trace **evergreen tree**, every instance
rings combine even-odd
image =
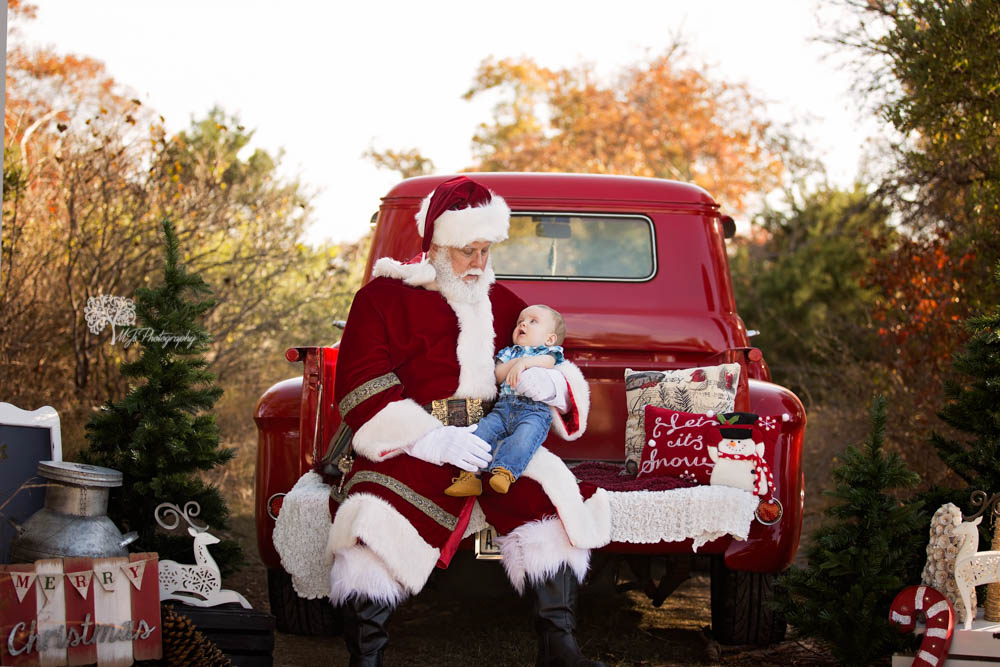
[[[828,521],[814,532],[808,552],[808,568],[792,568],[779,578],[779,591],[775,604],[786,616],[798,635],[818,638],[828,642],[835,658],[843,665],[866,665],[911,642],[912,637],[900,635],[889,623],[889,607],[895,595],[911,581],[910,574],[923,560],[926,530],[916,504],[904,504],[890,494],[892,490],[913,487],[919,479],[895,452],[884,452],[886,399],[878,395],[873,401],[871,410],[872,430],[861,447],[847,447],[842,464],[834,470],[836,487],[827,493],[838,501],[824,512]]]
[[[747,326],[761,331],[753,343],[766,351],[768,363],[775,380],[803,396],[820,401],[844,391],[844,375],[830,369],[867,362],[875,358],[881,347],[878,343],[878,328],[870,316],[878,294],[864,282],[867,270],[893,240],[887,206],[858,183],[852,189],[791,187],[786,190],[787,211],[766,207],[753,221],[765,240],[750,238],[736,239],[735,254],[730,259],[736,303]]]
[[[964,439],[956,440],[937,433],[932,434],[932,441],[943,461],[968,484],[969,490],[982,490],[988,493],[1000,492],[1000,307],[994,306],[991,312],[967,320],[966,327],[972,335],[963,352],[956,355],[952,366],[960,376],[945,383],[945,392],[948,402],[938,415],[949,426],[969,436]],[[1000,287],[1000,262],[995,269],[995,281]],[[968,492],[963,492],[964,498],[968,500]]]
[[[123,486],[112,490],[108,514],[122,529],[138,531],[140,537],[134,546],[139,551],[157,551],[161,558],[190,562],[192,558],[191,537],[157,533],[153,510],[166,501],[181,506],[192,499],[202,507],[198,518],[215,530],[228,528],[228,511],[217,489],[198,478],[196,471],[208,471],[232,459],[233,450],[221,448],[214,415],[210,411],[222,393],[208,367],[204,355],[212,339],[198,320],[213,304],[208,286],[199,275],[189,273],[179,262],[178,240],[171,221],[162,221],[166,250],[163,284],[153,289],[139,288],[135,295],[135,310],[140,327],[125,334],[141,346],[139,359],[121,364],[121,373],[130,382],[130,390],[121,401],[105,403],[86,426],[89,449],[82,455],[86,462],[119,470],[123,475]],[[211,551],[221,568],[229,570],[243,562],[239,544],[225,539]]]

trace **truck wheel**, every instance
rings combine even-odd
[[[769,604],[774,595],[775,574],[736,571],[726,568],[722,557],[714,557],[712,561],[711,582],[712,633],[721,644],[745,644],[768,645],[783,640],[787,629],[784,616],[770,608]]]
[[[301,635],[335,636],[342,633],[342,614],[340,609],[331,605],[328,598],[306,599],[299,597],[293,588],[290,575],[281,568],[269,568],[267,572],[268,578],[268,589],[271,612],[275,617],[277,629],[282,632]]]

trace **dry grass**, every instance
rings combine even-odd
[[[222,444],[235,450],[235,457],[225,465],[202,475],[204,480],[212,483],[218,487],[233,517],[244,515],[253,518],[254,510],[254,483],[257,441],[255,437],[245,437],[238,440],[225,440]]]
[[[510,589],[497,563],[477,561],[461,553],[448,571],[437,571],[423,592],[397,608],[388,626],[391,640],[385,656],[386,666],[421,667],[451,664],[486,664],[509,667],[533,664],[536,649],[529,604]],[[598,589],[585,588],[580,600],[577,637],[585,654],[612,667],[677,667],[689,665],[757,665],[762,667],[794,665],[834,665],[826,653],[814,644],[789,641],[769,648],[721,646],[711,638],[709,578],[704,574],[695,574],[657,609],[641,592],[613,593],[605,586]],[[348,657],[341,637],[307,637],[275,633],[274,667],[303,667],[315,664],[347,664]],[[251,564],[224,582],[224,586],[241,591],[257,609],[268,609],[265,571],[256,554],[252,516],[237,516],[231,536],[243,543]]]

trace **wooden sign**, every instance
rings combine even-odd
[[[119,558],[72,558],[39,560],[32,564],[0,565],[0,664],[8,666],[89,665],[127,666],[138,660],[161,659],[162,646],[159,599],[157,553],[141,553]]]

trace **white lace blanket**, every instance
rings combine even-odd
[[[293,586],[301,597],[309,599],[329,596],[329,574],[332,563],[326,556],[326,546],[330,531],[331,519],[329,508],[330,486],[324,483],[321,476],[313,471],[302,476],[285,497],[273,533],[274,545],[280,556],[282,567],[291,575]]]
[[[653,543],[661,540],[671,542],[692,538],[694,550],[715,539],[727,535],[739,540],[746,539],[759,501],[757,497],[747,491],[723,486],[698,486],[661,491],[644,491],[608,492],[611,509],[611,541],[634,543]]]
[[[609,492],[611,515],[611,540],[617,542],[646,543],[682,541],[691,537],[695,550],[718,537],[729,535],[740,540],[746,539],[758,502],[757,497],[745,491],[723,486],[700,486],[664,491]],[[310,472],[302,477],[285,498],[273,534],[273,539],[284,569],[291,575],[293,584],[300,596],[311,599],[329,595],[329,572],[331,564],[325,554],[331,521],[328,502],[330,489],[318,474]],[[470,534],[486,524],[478,505],[466,533]]]

